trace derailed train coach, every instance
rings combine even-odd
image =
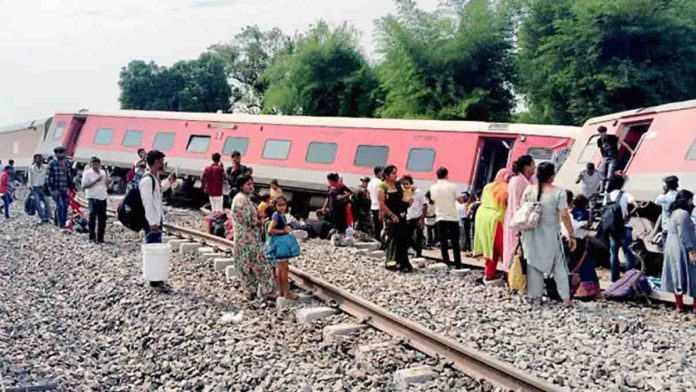
[[[464,190],[480,189],[491,180],[499,168],[508,167],[519,155],[530,154],[538,160],[562,160],[572,146],[580,128],[564,126],[449,121],[334,118],[141,111],[117,111],[113,112],[56,113],[49,131],[37,151],[48,155],[57,144],[66,147],[69,155],[79,162],[87,162],[91,156],[99,156],[104,164],[114,167],[113,177],[119,182],[136,159],[137,148],[162,150],[167,156],[167,170],[199,184],[197,178],[208,163],[213,152],[221,152],[224,163],[228,164],[230,154],[236,150],[242,152],[244,164],[253,168],[255,180],[264,185],[273,179],[278,179],[291,200],[293,211],[300,214],[321,205],[326,188],[326,173],[338,172],[348,186],[360,183],[358,178],[371,174],[374,166],[396,164],[402,174],[411,174],[422,189],[435,182],[435,171],[442,166],[450,168],[450,178]]]
[[[556,178],[557,185],[576,191],[581,187],[574,182],[589,161],[600,167],[601,157],[597,143],[597,129],[601,126],[605,126],[610,134],[616,135],[620,141],[617,167],[627,178],[624,190],[634,196],[638,204],[637,216],[632,218],[634,238],[641,239],[650,252],[659,253],[659,248],[654,240],[656,223],[661,210],[653,201],[662,193],[662,179],[669,175],[679,176],[681,188],[696,191],[696,100],[692,100],[632,110],[589,119],[584,125],[571,152]]]
[[[37,147],[42,141],[51,124],[51,118],[43,118],[7,126],[0,127],[0,159],[4,166],[11,159],[15,161],[15,167],[20,176],[25,172],[27,168],[31,165],[32,159]]]

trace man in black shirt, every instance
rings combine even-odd
[[[604,179],[603,184],[603,190],[606,189],[606,185],[610,179],[610,178],[614,176],[616,169],[616,162],[618,155],[618,137],[614,135],[608,135],[606,126],[599,126],[598,131],[599,137],[597,143],[602,156],[602,172]]]
[[[241,164],[241,153],[236,150],[231,153],[232,165],[227,168],[226,175],[229,186],[230,192],[230,203],[239,190],[236,185],[237,178],[246,173],[248,169],[247,167]]]

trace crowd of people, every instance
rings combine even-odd
[[[363,177],[355,190],[348,187],[338,173],[327,174],[327,198],[315,221],[332,229],[338,238],[353,236],[356,230],[374,237],[385,251],[386,269],[411,272],[410,252],[420,258],[425,248],[439,248],[442,261],[453,269],[463,268],[462,253],[484,257],[484,282],[505,281],[516,260],[524,260],[528,297],[537,300],[552,286],[558,298],[568,304],[571,298],[597,298],[601,293],[595,265],[606,256],[609,261],[612,283],[621,279],[619,252],[623,252],[627,271],[636,267],[635,256],[631,248],[633,237],[630,219],[637,208],[633,196],[622,190],[627,177],[615,170],[619,140],[600,126],[598,144],[602,157],[601,171],[590,162],[578,176],[582,191],[577,195],[553,185],[557,169],[551,162],[537,164],[530,155],[519,156],[510,169],[501,169],[492,181],[477,193],[459,192],[446,167],[436,169],[437,181],[427,189],[422,189],[410,175],[400,175],[397,166],[374,167],[373,177]],[[272,242],[284,250],[292,248],[292,228],[314,228],[296,220],[288,213],[288,202],[278,181],[272,179],[268,193],[259,194],[254,184],[253,169],[242,164],[240,151],[231,153],[231,165],[225,169],[220,153],[212,153],[212,162],[202,171],[201,182],[214,214],[224,214],[225,182],[229,189],[231,232],[235,246],[234,258],[248,296],[297,298],[288,287],[288,258],[296,256],[295,252],[284,258],[267,255],[268,244]],[[110,179],[96,156],[76,178],[63,147],[57,147],[47,161],[38,153],[27,173],[32,202],[41,224],[49,223],[52,216],[57,227],[64,231],[68,225],[68,208],[79,213],[79,206],[73,199],[78,187],[84,190],[88,203],[87,231],[91,242],[103,243],[105,239],[107,201]],[[679,188],[679,179],[673,175],[664,179],[663,193],[654,202],[662,208],[659,239],[664,248],[662,290],[674,292],[677,308],[683,309],[683,295],[694,296],[696,292],[696,238],[693,193]],[[142,229],[146,243],[156,243],[162,240],[163,195],[177,183],[175,174],[161,182],[165,156],[161,151],[139,149],[138,157],[127,177],[127,190],[138,189],[144,210]],[[0,189],[4,214],[8,219],[16,176],[12,161],[0,171]],[[520,210],[530,210],[539,215],[533,227],[516,230],[512,224]],[[601,216],[592,216],[591,203],[601,199]],[[590,235],[593,221],[599,221],[596,235]],[[324,237],[329,230],[323,227],[315,229]],[[164,282],[150,282],[153,287],[167,286]],[[497,271],[502,262],[502,274]]]

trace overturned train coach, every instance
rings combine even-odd
[[[38,146],[44,139],[51,123],[51,118],[44,118],[8,126],[0,127],[0,159],[3,165],[7,164],[10,159],[15,160],[15,167],[20,176],[24,174],[32,162],[32,158]]]
[[[118,111],[107,113],[57,113],[37,149],[38,153],[49,154],[60,144],[78,162],[87,162],[91,156],[99,156],[103,163],[114,168],[112,175],[118,180],[123,178],[137,157],[137,148],[162,150],[167,156],[167,171],[187,177],[200,189],[198,178],[214,152],[220,152],[226,165],[230,163],[230,154],[237,149],[242,153],[244,164],[253,168],[256,181],[263,185],[276,178],[291,199],[290,204],[296,214],[303,215],[310,209],[321,205],[327,188],[326,173],[339,172],[348,186],[357,185],[360,177],[371,175],[373,166],[395,164],[402,174],[411,174],[422,189],[435,182],[435,171],[442,166],[450,168],[450,178],[464,190],[480,189],[493,178],[498,168],[507,167],[520,155],[529,154],[539,160],[553,160],[559,163],[566,157],[580,128],[564,126],[447,121],[338,118],[189,113],[145,111]]]
[[[634,196],[638,205],[637,216],[633,217],[632,222],[634,239],[641,239],[648,251],[659,254],[659,248],[655,240],[657,219],[661,211],[654,201],[662,192],[662,179],[669,175],[679,176],[681,188],[696,191],[696,100],[691,100],[622,112],[589,119],[584,125],[571,152],[556,178],[556,185],[579,192],[579,186],[575,182],[578,175],[588,162],[593,162],[599,169],[601,162],[601,156],[597,143],[597,128],[604,125],[610,134],[616,135],[620,141],[617,170],[621,170],[627,179],[624,190]]]

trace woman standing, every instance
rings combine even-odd
[[[254,191],[254,182],[250,177],[241,175],[237,180],[236,184],[239,191],[235,196],[232,203],[232,215],[234,234],[234,260],[237,268],[241,275],[242,284],[247,293],[247,298],[251,300],[255,298],[258,288],[267,299],[272,299],[274,295],[274,288],[271,267],[265,260],[263,252],[262,231],[262,224],[256,207],[250,198]]]
[[[540,220],[536,228],[522,232],[522,245],[527,261],[528,296],[534,300],[541,299],[544,283],[544,275],[552,274],[560,297],[565,304],[570,304],[570,292],[567,266],[561,236],[561,221],[568,234],[569,251],[574,251],[576,246],[575,237],[568,208],[567,196],[564,190],[553,185],[555,174],[555,166],[548,162],[540,163],[537,169],[537,176],[538,184],[528,186],[523,195],[522,202],[539,202],[541,206]]]
[[[503,168],[499,170],[494,181],[484,187],[481,200],[481,204],[477,211],[475,219],[474,248],[474,253],[478,254],[482,253],[485,259],[484,280],[488,281],[496,279],[496,269],[498,261],[502,259],[503,247],[503,229],[502,224],[504,220],[508,195],[508,188],[507,183],[509,175],[509,171]]]
[[[694,223],[689,219],[694,208],[693,199],[693,193],[687,190],[682,190],[677,193],[675,201],[671,205],[667,229],[667,236],[664,248],[664,260],[662,278],[662,290],[674,292],[677,311],[684,311],[683,294],[696,297],[696,236]],[[691,310],[696,314],[696,304]]]
[[[378,188],[378,198],[381,213],[384,219],[387,236],[386,268],[393,269],[397,268],[404,272],[412,272],[412,267],[408,259],[408,251],[409,243],[406,216],[408,205],[404,198],[404,192],[397,180],[397,168],[393,165],[389,165],[383,169],[383,179]]]
[[[533,158],[529,155],[522,155],[513,164],[512,168],[514,175],[509,179],[508,188],[507,209],[504,222],[503,245],[503,269],[507,272],[511,266],[515,250],[518,244],[518,231],[512,229],[510,226],[514,213],[519,209],[524,191],[528,186],[532,184],[532,180],[536,167]]]

